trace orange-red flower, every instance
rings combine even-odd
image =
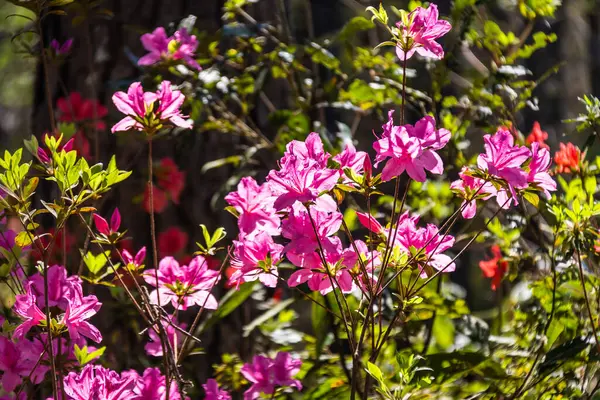
[[[180,171],[174,160],[168,157],[166,157],[161,159],[159,164],[155,169],[155,173],[158,181],[158,185],[168,193],[172,199],[173,203],[178,204],[181,193],[185,185],[185,172]]]
[[[526,137],[526,142],[529,146],[533,143],[539,143],[541,148],[550,148],[545,142],[548,138],[548,133],[542,130],[539,122],[535,121],[531,133]]]
[[[581,158],[581,150],[576,146],[571,143],[563,144],[565,143],[560,143],[560,150],[555,153],[554,160],[557,165],[557,173],[569,173],[573,171],[579,171],[579,165]]]
[[[503,276],[507,273],[508,269],[508,262],[503,259],[501,251],[499,245],[493,245],[491,248],[493,258],[487,260],[483,260],[479,262],[479,266],[483,272],[484,276],[488,278],[492,278],[491,285],[492,290],[496,290],[501,283]]]
[[[157,213],[162,213],[166,208],[168,204],[168,201],[166,193],[155,185],[154,184],[152,192],[153,196],[154,212]],[[143,208],[150,214],[150,185],[147,185],[144,193],[143,202]]]

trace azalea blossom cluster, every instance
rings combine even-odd
[[[351,144],[335,157],[326,152],[318,133],[311,133],[304,142],[294,141],[289,143],[277,169],[270,172],[265,183],[260,185],[251,177],[242,178],[237,191],[225,197],[238,216],[239,237],[234,243],[235,252],[231,264],[235,271],[229,280],[236,285],[245,282],[259,280],[268,287],[275,287],[279,276],[277,266],[284,256],[297,268],[286,281],[291,288],[307,282],[309,288],[324,295],[337,288],[344,293],[352,292],[356,288],[365,289],[376,280],[374,270],[382,264],[381,254],[385,251],[385,239],[376,250],[358,238],[345,247],[338,235],[343,223],[343,217],[330,193],[339,184],[357,189],[372,173],[371,161],[365,152],[357,151]],[[390,121],[384,127],[384,133],[374,146],[378,154],[376,160],[380,162],[389,159],[380,176],[386,181],[406,171],[420,180],[425,178],[425,169],[439,173],[443,171],[442,161],[435,151],[442,148],[448,141],[450,134],[445,130],[436,130],[434,120],[426,117],[415,125],[394,126],[391,112]],[[359,217],[370,230],[384,237],[393,231],[395,240],[391,246],[403,253],[410,253],[411,247],[424,248],[423,259],[415,263],[421,271],[422,276],[426,276],[427,264],[451,272],[454,266],[450,258],[441,254],[452,246],[454,239],[448,235],[442,237],[434,225],[417,229],[418,217],[405,213],[393,228],[385,229],[372,217],[359,213]]]
[[[144,48],[150,52],[138,60],[138,65],[143,66],[147,66],[154,65],[165,62],[176,62],[180,61],[192,68],[196,70],[202,69],[195,59],[195,52],[198,46],[198,42],[195,35],[190,35],[185,28],[178,29],[172,36],[167,36],[165,29],[162,27],[157,27],[153,32],[142,35],[140,39]]]
[[[49,324],[53,335],[52,345],[55,356],[60,356],[66,361],[65,365],[75,365],[74,346],[86,346],[85,337],[97,343],[101,342],[102,336],[99,330],[88,320],[100,310],[101,304],[94,295],[83,296],[82,280],[77,276],[68,276],[66,269],[58,264],[46,268],[48,287],[47,294],[45,289],[44,277],[40,271],[28,278],[21,276],[22,294],[17,295],[12,311],[20,321],[12,332],[11,338],[0,336],[0,369],[3,373],[2,378],[2,386],[5,391],[11,392],[28,377],[34,384],[42,381],[50,369],[50,356],[46,350],[48,338],[46,330]],[[50,323],[44,311],[48,306],[51,320]]]
[[[464,167],[460,174],[460,179],[452,183],[451,188],[463,198],[462,215],[466,218],[472,218],[476,215],[477,199],[486,200],[495,196],[499,206],[507,210],[512,205],[519,205],[518,194],[527,191],[541,191],[549,199],[552,191],[556,191],[556,183],[549,174],[551,160],[549,151],[537,142],[532,142],[530,147],[515,145],[513,136],[509,130],[500,129],[493,135],[484,135],[485,153],[480,154],[477,160],[477,167]]]

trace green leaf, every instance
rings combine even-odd
[[[379,367],[371,362],[367,362],[367,372],[375,379],[381,384],[383,385],[383,375]]]
[[[230,289],[220,300],[217,310],[212,314],[208,320],[199,327],[198,333],[202,332],[213,325],[220,320],[224,318],[240,306],[244,301],[250,297],[254,290],[255,282],[249,282],[240,286],[239,290],[235,288]]]
[[[523,195],[524,198],[533,205],[537,208],[539,205],[539,197],[537,194],[530,192],[524,192]]]
[[[248,337],[253,330],[271,318],[275,316],[295,301],[295,298],[289,298],[279,303],[274,307],[270,309],[254,320],[245,326],[243,328],[243,337]]]
[[[15,239],[15,243],[20,247],[22,248],[26,246],[28,246],[32,244],[31,234],[30,233],[26,231],[22,231],[17,235]]]

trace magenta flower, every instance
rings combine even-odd
[[[232,398],[227,391],[220,389],[216,380],[214,379],[208,379],[206,383],[202,385],[205,392],[205,400],[231,400]]]
[[[427,265],[431,266],[440,271],[447,272],[452,272],[456,269],[452,258],[442,253],[452,247],[455,240],[453,236],[449,235],[444,236],[439,234],[439,230],[434,224],[428,224],[426,228],[403,230],[399,229],[396,243],[406,252],[410,254],[410,248],[413,247],[418,250],[425,249],[417,260],[421,273],[421,277],[428,277],[425,267]]]
[[[265,232],[260,232],[252,238],[241,238],[237,241],[234,241],[235,251],[231,262],[231,266],[237,269],[230,278],[230,282],[239,285],[240,283],[258,280],[268,287],[276,287],[278,278],[278,271],[276,266],[282,258],[283,246],[279,244],[274,243],[272,237]]]
[[[65,325],[68,330],[70,338],[73,340],[79,339],[80,335],[87,337],[97,343],[102,342],[102,336],[99,330],[87,321],[90,318],[97,313],[100,308],[102,303],[99,302],[96,296],[92,295],[83,298],[81,301],[77,299],[73,301],[67,298],[67,307],[61,321]]]
[[[50,307],[58,307],[64,311],[67,307],[68,299],[79,299],[79,301],[83,298],[81,280],[78,276],[73,276],[67,277],[67,270],[62,266],[58,265],[54,265],[47,268],[48,280],[48,298]],[[35,295],[37,305],[43,309],[45,306],[45,299],[44,278],[41,273],[36,273],[28,279],[32,284],[32,291]]]
[[[188,34],[186,29],[184,28],[175,32],[173,36],[167,37],[164,27],[158,27],[153,32],[142,35],[140,39],[143,46],[149,53],[142,57],[138,61],[138,65],[142,66],[153,65],[165,61],[172,61],[182,60],[189,66],[197,70],[202,69],[194,57],[198,44],[196,36]]]
[[[382,225],[370,214],[360,212],[356,212],[359,222],[366,228],[370,231],[377,234],[383,234],[387,232]]]
[[[114,133],[118,131],[126,131],[132,129],[149,133],[153,133],[161,125],[169,123],[187,129],[191,128],[193,124],[187,117],[183,116],[179,110],[185,98],[180,91],[171,89],[171,83],[168,81],[162,81],[159,89],[156,93],[148,92],[144,92],[140,82],[135,82],[131,84],[127,92],[116,92],[112,98],[113,102],[119,111],[127,116],[113,126],[111,130]],[[154,103],[158,101],[158,105]]]
[[[400,36],[396,48],[397,57],[402,61],[411,58],[415,51],[424,57],[439,59],[443,59],[444,53],[442,46],[434,40],[436,40],[450,31],[451,27],[450,23],[442,20],[438,20],[438,10],[436,4],[431,4],[426,10],[419,6],[409,14],[405,21],[400,21],[395,24],[400,31]]]
[[[64,379],[64,390],[68,400],[88,400],[92,399],[105,400],[129,400],[137,398],[133,391],[136,379],[132,376],[121,376],[114,371],[98,366],[87,364],[79,374],[75,372],[70,372]]]
[[[47,350],[47,345],[48,337],[47,333],[42,333],[30,341],[20,341],[23,348],[23,357],[29,361],[32,369],[37,364],[33,372],[29,372],[31,375],[31,381],[35,384],[39,384],[44,380],[47,373],[51,370],[50,366],[51,362],[49,353]],[[74,345],[77,344],[80,348],[86,345],[84,338],[76,341],[73,341],[62,338],[53,338],[52,342],[53,350],[53,355],[61,360],[61,365],[65,368],[73,367],[79,365],[74,352]],[[93,351],[92,347],[88,346],[89,352]]]
[[[1,236],[0,234],[0,247],[4,248],[10,252],[14,247],[16,245],[16,241],[15,241],[17,234],[14,230],[3,227],[3,231]]]
[[[361,240],[355,240],[353,245],[351,245],[342,252],[342,264],[358,278],[356,280],[364,291],[369,287],[366,283],[368,281],[372,284],[378,281],[373,271],[380,266],[382,262],[381,255],[378,251],[369,249],[366,243]],[[361,262],[365,267],[366,277],[363,273],[361,266]]]
[[[425,169],[436,174],[443,174],[443,163],[436,151],[444,147],[450,139],[450,132],[444,128],[436,130],[433,118],[427,116],[418,121],[414,127],[409,124],[402,126],[393,126],[393,111],[389,111],[389,122],[383,126],[384,131],[381,137],[373,146],[377,153],[376,160],[376,166],[381,162],[389,158],[382,172],[382,181],[388,181],[400,175],[406,171],[411,178],[420,182],[424,182],[426,178]]]
[[[345,176],[344,169],[348,168],[357,174],[361,174],[363,172],[365,163],[368,156],[366,152],[361,151],[357,151],[352,143],[348,143],[342,152],[341,152],[332,159],[340,164],[340,174],[343,178],[344,183],[353,183],[349,178]]]
[[[40,322],[45,320],[46,318],[45,314],[41,311],[36,303],[36,298],[32,291],[32,283],[28,282],[25,287],[25,293],[16,296],[16,299],[12,310],[20,317],[24,320],[13,332],[13,337],[17,339],[21,339],[34,327],[40,324]]]
[[[528,160],[531,155],[530,150],[524,146],[515,146],[512,134],[507,130],[499,129],[494,136],[486,135],[484,137],[485,147],[486,153],[478,156],[477,163],[479,168],[504,181],[506,185],[506,190],[499,190],[496,195],[498,204],[504,208],[509,208],[511,203],[518,204],[518,201],[515,189],[525,189],[528,185],[528,175],[523,169],[522,164]]]
[[[321,209],[331,211],[336,210],[336,204],[329,195],[318,196],[323,192],[331,190],[335,185],[339,177],[339,171],[327,168],[327,161],[330,155],[324,151],[322,141],[317,133],[310,133],[305,142],[295,141],[290,142],[280,162],[281,169],[271,171],[267,178],[272,192],[276,197],[274,204],[275,210],[279,211],[290,207],[297,201],[302,203],[313,202]]]
[[[141,268],[144,264],[146,256],[146,247],[144,246],[136,253],[135,257],[130,254],[125,248],[121,254],[125,263],[126,263],[128,267],[135,269]]]
[[[337,233],[342,223],[343,216],[339,212],[327,213],[312,207],[310,209],[310,214],[304,205],[296,204],[283,222],[282,227],[282,236],[290,240],[285,249],[286,253],[305,254],[311,253],[319,247],[319,241],[326,251],[332,244],[331,237]]]
[[[129,399],[144,400],[166,400],[166,380],[158,368],[146,368],[141,377],[135,370],[125,371],[121,376],[130,379],[134,379],[134,384],[133,393]],[[170,382],[169,399],[174,400],[181,400],[181,397],[179,393],[177,382]]]
[[[292,155],[289,156],[285,165],[278,171],[272,170],[269,174],[267,178],[273,192],[277,197],[274,203],[274,208],[279,211],[291,206],[297,201],[302,203],[315,202],[321,193],[331,190],[337,182],[339,175],[338,171],[332,169],[320,168],[315,162],[305,162],[300,158]],[[328,209],[335,209],[335,203],[331,204],[329,202],[325,207]]]
[[[111,217],[110,224],[102,217],[98,214],[94,213],[93,217],[96,228],[98,232],[108,238],[112,235],[118,232],[121,222],[121,216],[118,208],[115,208]]]
[[[303,389],[300,380],[291,379],[298,373],[302,364],[301,360],[291,358],[290,354],[286,352],[279,352],[274,360],[265,356],[257,355],[253,357],[253,362],[244,364],[241,370],[242,375],[253,385],[244,393],[244,400],[253,400],[259,398],[261,394],[270,395],[274,393],[278,386],[293,387],[299,390]]]
[[[73,38],[69,38],[71,39],[68,39],[62,44],[55,39],[53,39],[50,43],[50,47],[53,51],[54,55],[59,56],[63,56],[68,54],[71,50],[73,42]]]
[[[473,218],[476,213],[477,203],[477,199],[481,199],[486,200],[495,195],[497,191],[493,185],[483,179],[473,177],[468,174],[469,169],[464,166],[459,175],[460,179],[453,182],[450,187],[461,196],[464,200],[461,206],[463,208],[461,213],[464,218],[469,219]]]
[[[173,325],[175,325],[184,330],[188,325],[184,323],[179,324],[174,317],[169,321],[165,318],[162,322],[169,341],[173,349],[178,349],[182,345],[184,337],[182,332],[176,329]],[[163,350],[160,338],[153,328],[148,330],[150,340],[144,347],[146,353],[152,356],[159,357],[163,356]]]
[[[541,148],[539,143],[532,143],[531,148],[532,156],[530,166],[529,164],[530,171],[527,178],[528,182],[536,185],[543,190],[547,200],[551,197],[550,191],[556,191],[556,183],[548,172],[551,162],[550,152],[546,148]]]
[[[180,266],[178,262],[172,257],[166,257],[161,260],[159,264],[158,277],[158,288],[152,291],[150,297],[151,303],[163,306],[171,302],[174,307],[178,309],[185,310],[192,305],[196,305],[210,309],[216,309],[218,305],[216,300],[210,291],[220,279],[219,271],[210,270],[206,261],[203,257],[199,256],[193,259],[188,266]],[[156,279],[153,271],[150,271],[143,275],[147,283],[156,287]]]
[[[19,346],[4,336],[0,336],[0,369],[3,373],[2,375],[1,386],[5,391],[12,392],[16,387],[22,383],[23,377],[27,377],[31,371],[33,364],[27,359],[23,357],[22,350],[26,346]]]
[[[227,194],[224,199],[239,213],[238,226],[241,234],[247,235],[264,231],[270,235],[278,235],[280,232],[280,218],[273,207],[274,197],[267,182],[259,186],[253,177],[244,177],[240,181],[237,187],[238,191]]]

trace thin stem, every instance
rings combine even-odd
[[[594,320],[585,284],[585,278],[583,270],[582,261],[581,263],[580,245],[578,241],[576,244],[576,250],[580,280],[581,282],[584,295],[584,298],[588,315],[592,329],[598,351],[600,352],[600,343],[596,329]]]
[[[56,131],[56,125],[53,108],[52,101],[52,94],[50,88],[50,83],[48,61],[46,55],[45,47],[42,28],[41,21],[41,15],[37,20],[37,28],[40,41],[41,52],[41,56],[44,74],[44,84],[46,92],[46,97],[48,109],[51,128],[53,135]]]
[[[152,140],[151,136],[148,140],[148,160],[147,164],[148,168],[148,183],[149,197],[150,219],[150,225],[154,272],[156,284],[157,299],[157,303],[161,305],[158,272],[158,261],[157,246],[156,233],[153,191],[153,185]],[[166,392],[165,390],[166,400],[169,400],[170,390],[170,371],[169,364],[165,356],[163,362],[165,370]],[[167,345],[165,342],[166,338],[160,335],[161,343],[163,354],[167,355]],[[160,315],[159,319],[158,323],[160,323]]]

